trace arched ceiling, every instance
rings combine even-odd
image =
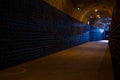
[[[112,15],[112,11],[115,4],[115,0],[43,0],[52,6],[58,9],[74,18],[82,22],[87,23],[91,16],[94,17],[96,16],[98,17],[107,16],[111,17]],[[98,9],[97,10],[97,11],[94,10]],[[97,15],[98,15],[100,16],[97,16]]]

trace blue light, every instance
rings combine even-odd
[[[99,29],[99,30],[102,34],[104,31],[104,29]]]
[[[98,42],[108,43],[108,40],[102,40]]]

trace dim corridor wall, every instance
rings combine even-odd
[[[42,57],[43,56],[48,55],[55,52],[69,48],[86,42],[89,41],[89,26],[82,23],[60,11],[49,5],[43,1],[41,0],[8,0],[10,1],[4,0],[4,4],[8,4],[3,6],[5,6],[5,7],[3,15],[4,20],[4,24],[0,26],[7,26],[7,28],[5,28],[7,32],[3,32],[3,30],[0,31],[4,33],[3,36],[5,36],[1,39],[5,42],[5,45],[1,45],[2,51],[0,55],[0,69],[4,69],[11,66],[14,66],[21,63],[38,58]],[[7,36],[4,35],[8,34],[7,35]]]

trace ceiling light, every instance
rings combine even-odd
[[[98,9],[93,10],[96,12],[98,12]]]
[[[79,12],[81,10],[79,6],[77,9]]]
[[[101,18],[99,14],[96,16],[99,18]]]

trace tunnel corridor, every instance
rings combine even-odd
[[[103,40],[104,41],[98,41],[90,42],[80,45],[64,50],[53,54],[39,59],[37,59],[33,61],[25,63],[15,67],[9,68],[5,70],[0,72],[0,79],[3,80],[105,80],[109,79],[110,80],[114,80],[112,65],[111,60],[110,54],[108,48],[107,49],[108,42]]]
[[[120,41],[120,31],[119,33],[120,25],[120,4],[119,0],[61,0],[28,0],[30,1],[24,0],[1,0],[0,4],[2,7],[1,17],[1,21],[2,21],[0,25],[3,29],[0,30],[1,34],[1,40],[4,45],[2,44],[0,48],[1,52],[0,53],[0,79],[5,80],[120,80],[120,45],[119,47]]]

